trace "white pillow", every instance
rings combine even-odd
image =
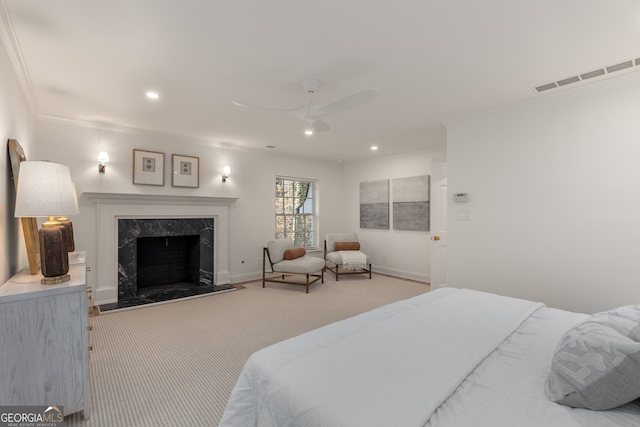
[[[606,410],[625,404],[640,397],[640,306],[627,306],[606,312],[595,314],[566,333],[561,340],[553,357],[548,386],[551,400],[567,406],[597,410]]]

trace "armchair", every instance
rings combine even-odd
[[[267,246],[263,248],[262,279],[262,286],[265,287],[266,282],[282,283],[306,286],[306,293],[309,293],[309,285],[321,280],[324,284],[324,277],[325,261],[321,258],[307,256],[304,248],[296,248],[292,239],[286,238],[284,239],[275,239],[268,242]],[[288,280],[286,277],[291,275],[302,275],[306,278],[305,282]],[[272,271],[267,272],[267,260]]]
[[[360,251],[360,247],[356,233],[328,233],[324,245],[324,257],[326,266],[335,276],[337,282],[340,274],[364,274],[368,273],[370,280],[372,276],[371,267],[369,256]]]

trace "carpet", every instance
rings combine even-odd
[[[246,283],[236,291],[159,304],[147,305],[132,309],[104,313],[90,319],[94,327],[91,336],[92,352],[90,361],[91,417],[85,421],[79,413],[65,418],[65,427],[124,426],[131,427],[186,426],[217,426],[231,391],[245,362],[253,352],[272,344],[333,322],[347,318],[383,305],[418,295],[429,290],[428,284],[375,274],[371,280],[358,276],[344,276],[337,282],[330,276],[325,276],[325,283],[313,284],[308,295],[301,286],[271,283],[263,290],[261,281]]]

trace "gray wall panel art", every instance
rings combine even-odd
[[[379,180],[381,181],[363,182],[360,183],[360,228],[369,229],[389,229],[389,180]]]
[[[393,230],[420,231],[430,231],[429,227],[430,179],[429,175],[421,176],[393,179],[392,184],[393,206]]]

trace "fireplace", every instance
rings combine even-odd
[[[95,266],[88,274],[88,279],[93,282],[95,302],[102,307],[111,304],[120,306],[120,299],[119,224],[119,220],[168,219],[196,219],[207,218],[214,221],[213,244],[207,248],[213,263],[213,275],[208,279],[210,284],[219,288],[226,287],[233,291],[229,269],[230,240],[230,206],[238,199],[231,197],[214,197],[178,195],[105,193],[84,192],[81,196],[95,203],[96,223],[96,245],[88,254],[93,254]],[[191,287],[201,289],[207,285],[200,283]],[[127,274],[137,275],[137,272],[129,272]]]
[[[213,266],[214,218],[128,218],[118,220],[118,303],[112,307],[105,305],[104,309],[125,307],[168,300],[229,289],[230,285],[216,285],[213,280]]]

